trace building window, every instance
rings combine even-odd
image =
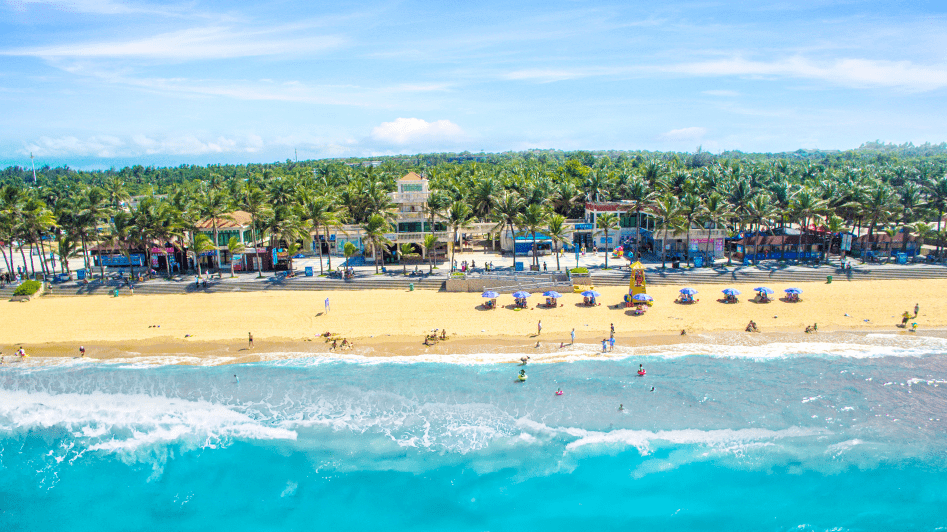
[[[422,184],[402,184],[401,186],[402,192],[422,192]]]

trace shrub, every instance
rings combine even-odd
[[[572,269],[569,271],[573,274],[588,274],[589,272],[587,268],[585,267],[580,267]]]
[[[13,296],[30,296],[34,294],[39,291],[42,285],[39,281],[31,280],[27,280],[20,284],[15,290]]]

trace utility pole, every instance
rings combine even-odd
[[[30,155],[32,171],[34,179],[34,184],[35,186],[37,180],[36,175],[35,168],[35,164],[33,160],[35,158],[34,157],[31,151]]]
[[[298,162],[298,150],[294,148],[295,162],[299,163]]]

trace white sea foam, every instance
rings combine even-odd
[[[138,454],[172,443],[178,443],[191,448],[217,447],[235,440],[251,440],[296,439],[296,433],[290,430],[265,425],[247,415],[221,405],[208,402],[139,395],[94,393],[88,394],[53,394],[35,392],[0,390],[0,432],[15,436],[18,432],[41,429],[50,430],[68,436],[86,451],[100,451],[119,454],[123,459],[135,461]]]

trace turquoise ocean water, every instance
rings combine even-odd
[[[515,383],[517,352],[402,359],[301,357],[278,354],[254,364],[187,366],[170,357],[157,363],[29,360],[0,366],[0,531],[173,530],[473,530],[947,530],[947,339],[886,335],[838,336],[829,340],[743,345],[739,339],[628,350],[608,359],[587,359],[596,346],[578,346],[558,352],[559,363],[530,363],[527,384]],[[640,363],[649,371],[643,379],[634,375]]]

